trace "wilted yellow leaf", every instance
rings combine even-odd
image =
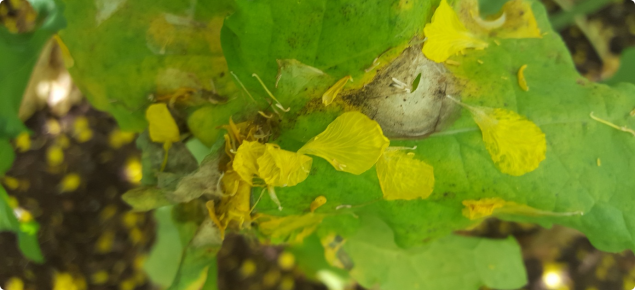
[[[456,13],[448,4],[446,0],[442,0],[439,6],[434,13],[431,23],[425,25],[424,32],[427,39],[423,46],[422,51],[427,58],[439,63],[443,62],[453,55],[460,53],[464,53],[467,48],[482,49],[488,47],[488,43],[478,38],[466,29]]]
[[[238,173],[242,179],[252,185],[253,176],[258,175],[259,171],[258,166],[258,159],[264,154],[266,147],[265,145],[256,141],[243,141],[236,151],[232,167],[233,167],[234,171]]]
[[[180,141],[180,133],[176,123],[169,111],[165,103],[157,103],[149,106],[146,112],[146,118],[149,124],[149,134],[152,141],[159,143],[172,143]]]
[[[378,123],[359,112],[354,111],[343,114],[337,118],[321,133],[313,138],[300,149],[297,153],[315,155],[325,159],[334,166],[336,170],[343,171],[358,175],[370,169],[376,162],[389,144],[389,140],[384,136],[381,128]]]
[[[263,154],[257,159],[258,169],[258,175],[264,180],[267,185],[280,187],[293,186],[305,180],[310,172],[312,161],[311,157],[297,153],[280,149],[279,146],[272,144],[266,144],[266,148]]]
[[[414,154],[407,154],[402,150],[388,148],[380,158],[376,165],[376,170],[383,194],[385,200],[410,200],[420,198],[425,199],[433,192],[435,179],[434,178],[433,167],[422,161],[414,159]]]
[[[327,106],[333,102],[334,100],[338,95],[346,84],[351,78],[350,74],[349,76],[344,77],[338,81],[323,94],[322,99],[324,105]]]

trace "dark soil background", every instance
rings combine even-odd
[[[155,223],[151,213],[130,213],[129,208],[119,197],[134,186],[140,170],[138,161],[141,155],[132,141],[114,147],[110,142],[111,134],[117,129],[114,120],[106,114],[94,110],[85,101],[74,105],[64,116],[59,117],[46,108],[37,110],[25,123],[32,132],[32,150],[18,154],[12,169],[6,174],[19,182],[17,187],[5,185],[9,194],[17,199],[21,207],[31,212],[40,225],[39,240],[46,262],[40,265],[27,261],[17,249],[16,238],[12,233],[0,233],[0,287],[7,287],[7,282],[14,277],[23,281],[25,290],[51,289],[55,273],[71,273],[76,281],[84,281],[87,289],[159,289],[151,285],[141,267],[155,239]],[[557,226],[549,230],[533,225],[511,223],[492,219],[466,234],[498,238],[514,235],[521,243],[530,283],[523,289],[630,290],[635,287],[635,256],[629,251],[614,254],[599,252],[578,232]],[[589,79],[598,81],[610,75],[617,67],[614,61],[625,48],[635,45],[635,5],[629,0],[610,4],[588,16],[587,21],[598,31],[603,43],[589,41],[589,37],[574,24],[559,31],[572,54],[578,70]],[[309,281],[295,268],[281,268],[277,261],[281,248],[261,246],[237,236],[229,236],[219,254],[219,284],[222,290],[315,289],[328,289],[321,284]],[[76,118],[87,118],[93,136],[88,140],[80,143],[73,128]],[[64,161],[62,165],[51,167],[47,162],[47,149],[64,143]],[[78,189],[63,193],[59,184],[68,173],[77,173],[81,180]],[[20,27],[29,27],[20,20],[20,12],[14,9],[0,16],[0,22],[7,24],[8,19],[16,19]],[[563,280],[562,285],[548,288],[543,281],[548,273],[557,273]],[[552,16],[563,10],[550,0],[543,0]],[[608,47],[601,57],[595,50],[598,46]]]

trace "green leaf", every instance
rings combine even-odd
[[[39,25],[34,32],[19,34],[11,34],[4,26],[0,26],[0,54],[3,60],[0,66],[0,137],[13,138],[26,129],[18,117],[18,112],[24,92],[28,83],[32,71],[43,47],[58,30],[66,25],[62,14],[63,6],[55,0],[34,0],[30,3],[38,13],[38,21]]]
[[[153,282],[163,287],[168,287],[172,282],[177,272],[179,263],[181,258],[181,249],[183,248],[179,236],[179,232],[175,223],[172,219],[172,212],[173,206],[168,206],[155,210],[154,215],[157,222],[157,239],[151,250],[148,258],[144,266],[145,271]]]
[[[609,79],[604,82],[610,85],[615,85],[622,82],[628,82],[635,85],[635,48],[630,47],[624,50],[620,57],[620,64],[619,68],[615,74]]]
[[[363,227],[353,236],[347,239],[343,249],[353,259],[354,266],[350,273],[362,286],[370,288],[376,287],[384,290],[417,289],[442,289],[473,290],[483,286],[500,289],[515,289],[527,284],[527,277],[521,257],[520,247],[512,237],[502,240],[494,240],[450,235],[425,245],[406,249],[398,247],[394,242],[390,227],[377,218],[362,216]]]
[[[198,105],[209,102],[208,95],[214,91],[223,97],[231,97],[237,90],[226,65],[220,45],[220,29],[224,18],[232,9],[232,0],[190,2],[165,0],[157,1],[96,0],[92,1],[65,1],[67,6],[65,14],[70,24],[60,35],[74,60],[74,65],[69,69],[74,81],[95,107],[109,112],[115,117],[123,130],[143,131],[147,125],[144,115],[145,108],[152,102],[147,98],[151,95],[158,98],[167,96],[182,88],[195,89],[194,97],[189,100]]]

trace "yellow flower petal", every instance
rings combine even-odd
[[[392,150],[389,148],[382,156],[377,163],[376,170],[383,194],[385,200],[410,200],[420,198],[424,199],[430,196],[434,188],[434,178],[433,167],[422,161],[414,159],[414,154],[407,154],[402,150]]]
[[[266,144],[266,148],[263,155],[257,159],[258,168],[258,175],[264,180],[267,185],[280,187],[293,186],[305,180],[310,172],[312,161],[311,157],[293,152],[280,149],[279,146],[272,144]]]
[[[30,137],[28,132],[24,131],[19,134],[15,140],[15,144],[18,152],[25,152],[31,149],[31,142]]]
[[[520,87],[523,91],[529,91],[529,88],[526,80],[524,76],[524,71],[527,67],[526,63],[525,65],[521,66],[517,74],[518,79],[518,83]]]
[[[256,141],[244,141],[238,148],[235,155],[233,163],[233,169],[239,174],[242,179],[252,185],[252,180],[254,175],[258,175],[258,164],[257,160],[264,154],[266,147],[265,145]]]
[[[464,200],[462,203],[465,207],[462,212],[464,216],[472,220],[483,218],[492,215],[495,209],[504,207],[507,202],[500,198],[484,198],[479,200]]]
[[[258,222],[258,228],[261,233],[269,237],[274,242],[279,242],[300,243],[313,232],[322,221],[326,215],[312,213],[308,213],[303,215],[293,215],[281,217],[266,215],[261,215],[260,219],[264,221]]]
[[[494,162],[499,168],[504,173],[515,176],[520,176],[536,169],[546,156],[546,139],[545,135],[537,125],[514,112],[504,109],[466,106],[470,111],[475,121],[481,129],[484,142]]]
[[[344,77],[338,81],[323,94],[322,99],[324,105],[327,106],[332,103],[337,96],[341,91],[346,84],[351,78],[350,74],[349,76]]]
[[[438,63],[443,62],[453,55],[460,53],[464,53],[467,48],[482,49],[488,47],[488,43],[479,39],[473,34],[466,29],[455,12],[448,4],[446,0],[442,0],[439,6],[433,15],[431,23],[427,24],[424,29],[424,33],[427,38],[427,40],[423,46],[423,52],[426,57]]]
[[[152,141],[159,143],[172,143],[180,141],[180,135],[178,127],[175,121],[169,111],[165,103],[151,104],[146,111],[146,118],[149,124],[149,134]]]
[[[358,175],[370,169],[376,162],[389,144],[389,140],[385,137],[379,124],[360,112],[353,111],[345,113],[340,116],[329,125],[326,130],[306,143],[297,153],[315,155],[324,158],[334,166],[336,170],[343,171]]]
[[[310,211],[313,212],[318,208],[325,204],[327,201],[326,197],[322,196],[318,196],[318,197],[314,199],[315,200],[311,202],[310,207]]]

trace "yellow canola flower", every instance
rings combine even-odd
[[[434,178],[433,167],[421,160],[414,159],[414,153],[406,154],[402,150],[389,148],[382,156],[376,164],[376,169],[383,195],[385,200],[409,200],[421,198],[424,199],[428,197],[432,194],[434,187]]]
[[[258,159],[264,154],[266,147],[265,145],[256,141],[244,141],[238,148],[234,157],[233,166],[234,171],[239,174],[242,179],[252,185],[252,180],[254,176],[258,175],[259,171],[258,166]]]
[[[71,274],[67,273],[55,273],[54,278],[53,286],[53,290],[82,290],[86,289],[86,283],[83,278],[79,278],[75,279]]]
[[[464,200],[462,203],[465,207],[462,212],[464,216],[472,220],[478,219],[486,217],[491,216],[496,209],[501,208],[507,203],[505,200],[495,197],[497,198],[485,198],[478,200]]]
[[[72,192],[76,190],[78,190],[77,189],[81,183],[81,177],[76,173],[70,173],[66,175],[65,175],[60,183],[59,187],[61,192]]]
[[[384,136],[381,128],[378,123],[361,113],[356,111],[352,111],[343,114],[337,118],[321,133],[313,138],[302,147],[297,153],[315,155],[325,159],[334,166],[336,170],[347,172],[357,175],[361,174],[371,168],[377,161],[388,146],[390,141]]]
[[[60,165],[64,162],[64,153],[61,147],[57,145],[53,145],[49,147],[48,146],[46,153],[47,160],[47,164],[51,167],[56,167]]]
[[[536,169],[546,156],[546,139],[545,135],[537,125],[514,112],[509,110],[498,108],[493,109],[484,107],[468,106],[448,96],[451,99],[468,109],[471,113],[475,121],[481,130],[484,143],[493,161],[503,173],[515,176],[521,176]]]
[[[128,132],[122,131],[118,129],[114,129],[109,135],[109,143],[110,147],[114,149],[118,149],[127,144],[131,143],[137,135],[133,132]]]
[[[6,290],[24,290],[24,285],[23,281],[19,278],[15,277],[12,277],[6,282],[5,287]],[[0,288],[1,290],[1,286]]]
[[[161,171],[164,169],[167,163],[168,152],[171,147],[172,143],[180,141],[180,133],[177,125],[174,119],[170,113],[165,103],[157,103],[149,106],[146,112],[146,118],[149,124],[149,134],[150,138],[153,142],[162,143],[164,144],[165,153],[163,162],[161,166]]]
[[[323,94],[322,99],[324,105],[327,106],[331,104],[338,95],[349,80],[351,80],[351,76],[349,75],[344,77],[338,81]]]
[[[74,120],[73,127],[73,135],[75,138],[79,143],[83,143],[90,140],[93,136],[93,132],[90,128],[88,119],[85,117],[79,117]]]
[[[267,185],[280,187],[293,186],[305,180],[310,172],[312,164],[312,158],[304,155],[293,152],[280,149],[280,147],[274,144],[266,144],[266,148],[263,155],[257,159],[258,167],[258,175],[264,180]]]
[[[469,32],[460,20],[458,16],[446,0],[442,0],[439,6],[433,15],[431,23],[427,24],[424,29],[424,33],[427,38],[422,50],[426,57],[438,63],[443,62],[453,55],[460,53],[464,53],[467,48],[472,48],[481,50],[488,47],[488,43],[476,37],[473,33]]]
[[[25,132],[22,132],[16,137],[15,142],[16,148],[18,149],[17,151],[22,153],[27,151],[30,150],[31,146],[31,142],[30,137],[28,132],[24,131]]]

